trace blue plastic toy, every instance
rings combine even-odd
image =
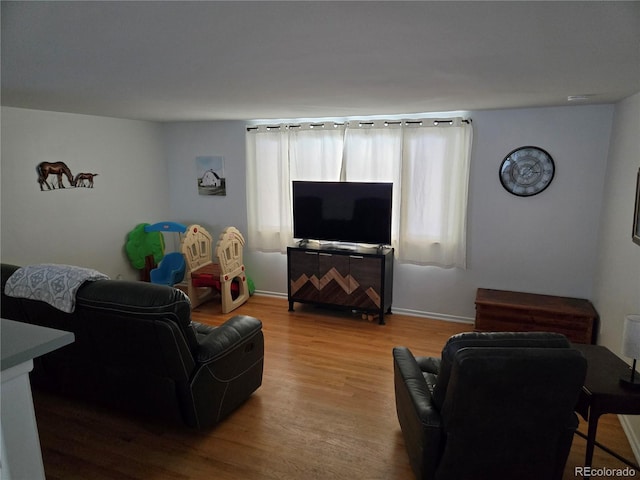
[[[172,252],[165,255],[156,269],[151,270],[150,275],[150,279],[151,283],[172,286],[181,282],[184,278],[186,267],[186,262],[181,252]],[[145,232],[174,232],[183,233],[187,231],[187,226],[174,222],[163,222],[143,227]]]

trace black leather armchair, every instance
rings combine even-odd
[[[5,282],[19,267],[2,263],[1,313],[3,318],[74,332],[74,343],[36,359],[31,377],[32,384],[123,409],[200,429],[212,427],[243,403],[262,384],[264,345],[261,320],[237,314],[218,327],[191,322],[190,300],[184,293],[171,287],[140,282],[101,280],[84,283],[77,292],[74,312],[66,313],[44,302],[5,295]]]
[[[561,479],[578,421],[574,411],[586,372],[586,361],[578,351],[572,348],[564,336],[551,333],[528,332],[524,333],[466,333],[453,336],[445,345],[441,358],[416,357],[405,347],[393,348],[396,410],[412,468],[417,479],[464,480]]]

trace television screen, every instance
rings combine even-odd
[[[385,245],[391,244],[392,183],[350,182],[327,182],[293,181],[293,212],[294,238],[311,240],[336,241]]]

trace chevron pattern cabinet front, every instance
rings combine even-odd
[[[289,310],[293,311],[294,302],[336,306],[379,315],[379,323],[384,324],[384,313],[390,313],[392,298],[393,248],[367,248],[361,247],[354,250],[343,250],[339,248],[323,248],[312,246],[289,247],[287,251],[288,269],[288,290]]]

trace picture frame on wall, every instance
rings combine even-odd
[[[640,245],[640,167],[638,171],[636,183],[635,206],[634,211],[633,230],[632,237],[634,243]]]
[[[226,180],[224,172],[224,157],[220,156],[197,156],[196,161],[197,176],[198,194],[204,195],[226,196]]]

